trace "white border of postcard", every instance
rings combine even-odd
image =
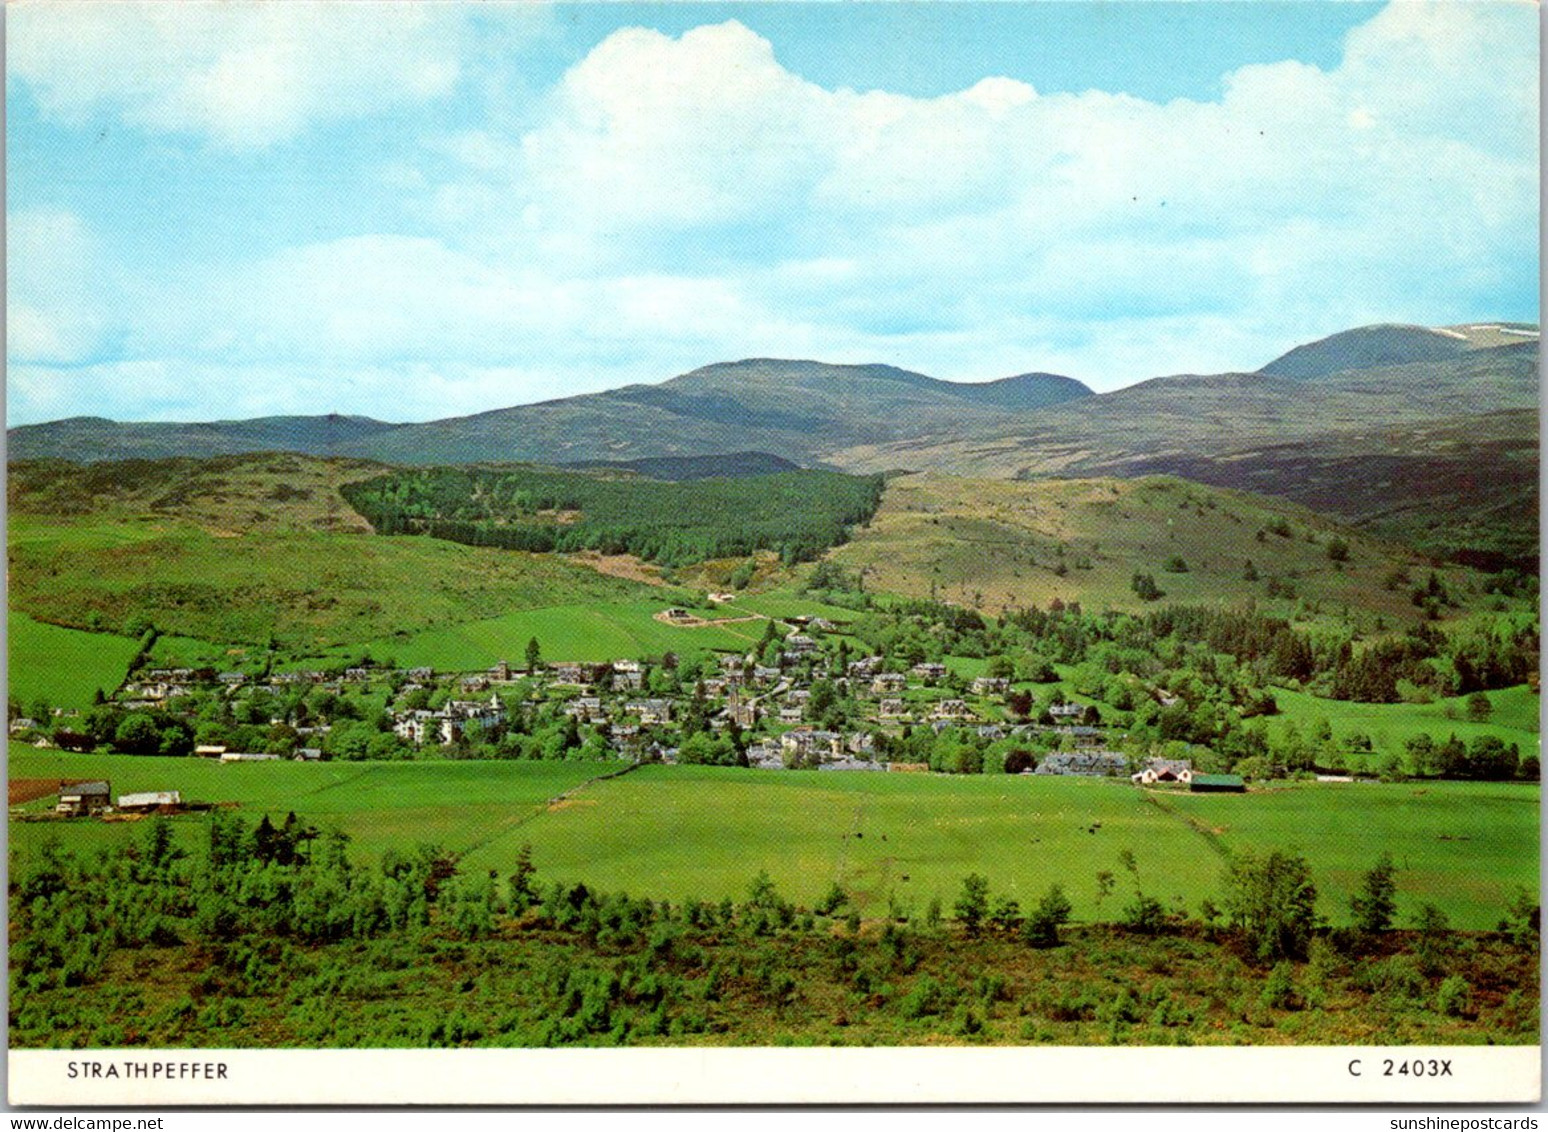
[[[22,1106],[331,1105],[915,1103],[1416,1103],[1535,1103],[1541,1097],[1542,1047],[1303,1047],[775,1048],[352,1050],[9,1051],[9,1102]]]

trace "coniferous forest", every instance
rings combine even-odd
[[[787,563],[807,561],[846,539],[849,527],[867,521],[881,503],[882,479],[808,470],[682,483],[531,467],[483,468],[436,468],[397,472],[344,487],[344,498],[382,534],[423,534],[466,544],[538,552],[593,550],[608,554],[629,553],[669,567],[772,549]]]

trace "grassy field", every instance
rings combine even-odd
[[[1306,739],[1319,721],[1326,720],[1336,739],[1358,731],[1370,737],[1374,752],[1402,754],[1405,739],[1425,733],[1440,741],[1454,733],[1466,743],[1481,735],[1495,735],[1508,744],[1518,744],[1522,755],[1538,754],[1540,696],[1525,686],[1486,693],[1494,708],[1486,722],[1470,721],[1465,697],[1456,697],[1429,704],[1364,704],[1324,699],[1304,693],[1280,689],[1273,690],[1279,713],[1268,722],[1270,734],[1279,735],[1292,720]]]
[[[596,661],[708,649],[748,649],[761,639],[766,621],[762,619],[688,628],[666,624],[654,618],[671,604],[668,597],[658,596],[651,600],[565,605],[513,612],[498,617],[369,642],[373,655],[391,655],[400,666],[429,665],[446,672],[486,668],[502,658],[519,662],[529,639],[536,637],[547,660]],[[728,610],[725,617],[747,617],[747,613]]]
[[[1185,794],[1157,798],[1162,807],[1184,817],[1229,848],[1293,849],[1307,854],[1322,893],[1321,910],[1336,920],[1347,914],[1348,898],[1381,851],[1390,851],[1399,871],[1400,911],[1405,915],[1427,901],[1445,910],[1458,927],[1492,928],[1515,886],[1537,891],[1539,882],[1539,789],[1534,785],[1466,783],[1308,784],[1241,797]]]
[[[318,825],[344,830],[362,851],[377,854],[390,847],[409,848],[432,842],[459,852],[472,851],[533,817],[547,801],[591,778],[619,769],[619,764],[446,762],[394,763],[301,763],[290,761],[226,764],[206,760],[84,755],[40,751],[15,743],[9,745],[9,778],[109,779],[113,793],[177,789],[190,801],[239,803],[244,813],[283,815],[292,810]],[[26,856],[52,836],[68,844],[105,844],[136,835],[136,823],[73,822],[68,824],[19,822],[10,826],[12,853]],[[179,838],[190,842],[203,834],[204,818],[188,814],[173,821]],[[41,800],[27,809],[49,809],[52,800]]]
[[[871,916],[885,912],[889,898],[920,912],[936,896],[949,908],[964,875],[976,871],[1025,904],[1057,881],[1067,888],[1078,919],[1115,918],[1137,888],[1170,904],[1180,899],[1194,914],[1205,897],[1217,897],[1224,850],[1289,846],[1308,855],[1321,892],[1320,910],[1336,923],[1346,916],[1350,889],[1385,848],[1396,857],[1404,909],[1431,900],[1463,928],[1492,927],[1515,885],[1538,885],[1538,790],[1534,786],[1466,784],[1307,786],[1240,796],[1148,794],[1119,781],[1004,776],[967,777],[649,767],[606,781],[587,782],[618,764],[518,763],[319,764],[273,763],[224,766],[197,761],[66,755],[11,746],[11,778],[111,778],[114,790],[182,789],[191,799],[240,802],[246,813],[295,811],[315,823],[343,829],[364,853],[434,841],[464,854],[468,868],[508,870],[522,843],[531,843],[542,874],[666,898],[741,896],[757,871],[765,868],[788,897],[810,904],[838,881]],[[135,823],[17,823],[11,823],[12,854],[30,855],[49,837],[87,846],[137,834]],[[203,819],[192,815],[175,821],[179,838],[199,837]],[[1099,905],[1096,874],[1115,873],[1117,888]],[[1134,855],[1135,876],[1121,862],[1125,849]]]
[[[121,636],[68,629],[44,623],[14,611],[8,616],[7,635],[9,695],[18,699],[26,712],[37,698],[46,698],[52,707],[78,708],[90,705],[97,689],[109,694],[123,681],[128,663],[138,650],[138,642]]]

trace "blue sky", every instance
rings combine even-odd
[[[756,355],[887,362],[962,381],[1051,369],[1105,390],[1158,374],[1254,368],[1296,343],[1368,321],[1453,322],[1538,316],[1537,9],[1529,3],[979,3],[458,5],[37,3],[7,13],[8,424],[90,413],[124,419],[191,419],[337,411],[401,420],[434,418],[667,377],[708,362]]]

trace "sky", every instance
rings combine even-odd
[[[434,419],[671,377],[701,365],[753,356],[889,363],[951,380],[982,381],[1034,370],[1070,374],[1102,392],[1161,374],[1255,369],[1298,343],[1371,322],[1538,320],[1538,9],[1524,0],[1363,3],[941,2],[591,4],[157,3],[28,0],[7,10],[7,424],[89,415],[125,420],[196,420],[339,411],[396,421]]]

